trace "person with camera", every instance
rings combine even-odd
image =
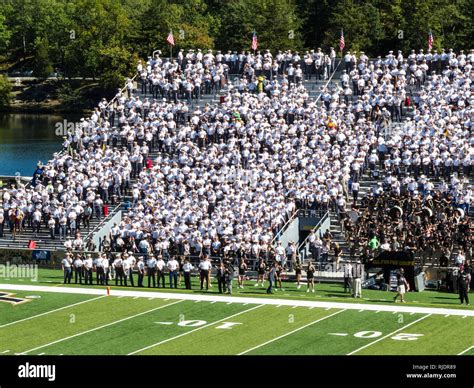
[[[230,261],[226,260],[224,263],[225,271],[224,277],[225,281],[226,291],[227,294],[232,294],[232,283],[234,276],[234,271],[235,271],[234,267]]]
[[[267,294],[273,294],[273,287],[275,283],[276,275],[278,264],[279,263],[275,261],[272,266],[268,269],[268,274],[269,286],[266,291]]]
[[[394,298],[394,302],[396,303],[399,296],[402,303],[406,303],[406,302],[404,298],[404,294],[409,291],[409,284],[406,279],[404,275],[404,270],[402,267],[399,272],[397,274],[397,294]]]

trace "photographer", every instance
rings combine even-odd
[[[226,260],[224,263],[225,269],[225,279],[226,289],[226,293],[231,294],[232,294],[232,281],[234,277],[234,271],[235,271],[234,267],[230,261]]]
[[[470,304],[469,301],[469,296],[468,296],[471,277],[470,271],[468,266],[464,267],[463,272],[459,271],[458,280],[458,285],[461,304],[465,301],[467,306]]]

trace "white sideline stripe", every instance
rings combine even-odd
[[[10,352],[10,350],[6,350],[0,353],[0,354],[4,354]]]
[[[297,332],[305,328],[324,320],[332,317],[343,312],[344,310],[340,310],[336,312],[309,323],[289,332],[272,339],[261,344],[244,351],[238,354],[239,356],[250,352],[261,347],[285,337]]]
[[[470,350],[474,348],[474,344],[473,346],[471,346],[465,350],[458,354],[458,355],[462,355]]]
[[[39,349],[47,347],[67,340],[73,338],[107,327],[122,322],[135,318],[142,315],[147,314],[160,309],[165,308],[178,303],[182,302],[184,300],[177,300],[179,301],[172,302],[140,313],[106,324],[87,330],[83,332],[72,335],[49,343],[44,345],[39,346],[35,348],[19,353],[23,355]]]
[[[335,302],[322,301],[281,299],[250,297],[243,297],[203,294],[168,293],[152,291],[137,291],[116,289],[112,290],[114,296],[139,296],[145,298],[151,298],[196,301],[197,300],[204,301],[231,302],[242,304],[242,303],[257,304],[280,306],[291,306],[323,308],[334,308],[350,310],[357,310],[389,312],[425,314],[464,316],[474,317],[474,309],[457,309],[426,307],[395,305],[387,305]],[[19,284],[0,284],[0,291],[7,290],[16,290],[20,291],[62,293],[97,295],[105,295],[106,289],[91,288],[42,286]]]
[[[389,337],[413,325],[421,321],[422,320],[427,318],[433,314],[427,314],[416,320],[396,330],[389,334],[367,344],[347,354],[348,355],[352,355],[372,345]]]
[[[167,342],[174,340],[192,333],[198,331],[216,324],[229,319],[256,309],[264,306],[261,304],[256,306],[255,306],[240,312],[219,320],[205,325],[192,330],[181,334],[156,343],[130,353],[127,355],[132,355],[149,349],[160,345]]]
[[[59,311],[79,305],[93,301],[100,299],[105,297],[105,295],[79,302],[71,305],[65,306],[39,314],[29,317],[12,322],[5,324],[0,326],[0,329],[5,327],[25,321],[29,320],[46,315]]]

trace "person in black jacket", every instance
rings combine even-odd
[[[221,294],[225,292],[226,292],[226,280],[225,278],[226,274],[226,270],[223,262],[220,262],[220,264],[218,266],[216,275],[218,283],[218,289]]]
[[[470,282],[471,280],[471,276],[470,271],[468,266],[466,266],[463,271],[459,271],[458,280],[458,286],[461,304],[465,301],[467,306],[468,304],[469,306],[469,297],[468,295]]]
[[[273,294],[273,285],[275,284],[275,280],[278,263],[278,262],[275,261],[271,267],[269,268],[268,273],[269,286],[266,291],[268,295],[269,294]]]

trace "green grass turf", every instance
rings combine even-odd
[[[396,355],[400,354],[407,355],[457,355],[474,344],[474,318],[470,317],[464,318],[460,316],[454,316],[432,315],[427,318],[403,330],[403,333],[422,334],[416,341],[396,340],[388,338],[378,342],[371,346],[364,349],[357,353],[360,355]]]
[[[143,298],[131,301],[132,298],[125,298],[104,296],[89,302],[28,320],[0,328],[0,353],[8,349],[12,353],[24,352],[39,346],[106,324],[161,306],[168,304],[169,302],[159,299],[150,300]],[[57,294],[58,299],[62,297],[62,294]]]
[[[420,318],[423,314],[393,314],[389,312],[381,312],[377,313],[370,311],[347,310],[332,318],[308,327],[293,334],[249,352],[248,355],[271,355],[286,354],[309,355],[344,355],[394,331]],[[375,335],[379,332],[379,336],[372,338],[364,337]],[[334,334],[346,334],[345,336]]]
[[[472,317],[432,315],[406,328],[404,327],[426,315],[367,311],[246,304],[240,303],[183,301],[178,299],[169,300],[129,297],[102,297],[38,292],[42,297],[16,306],[0,303],[1,312],[15,311],[16,315],[9,318],[10,326],[0,326],[0,354],[10,355],[23,352],[33,355],[43,354],[88,355],[97,354],[118,355],[131,353],[165,355],[185,354],[214,355],[240,354],[259,355],[296,355],[303,354],[326,355],[341,355],[348,354],[366,345],[371,344],[355,354],[458,354],[474,344],[472,325],[474,321]],[[398,341],[391,338],[393,332],[424,334],[415,341]],[[375,331],[379,332],[374,338],[361,338],[354,335],[363,331]],[[82,301],[86,302],[39,316],[34,315]],[[202,324],[195,326],[184,326],[178,322],[200,320]],[[229,329],[218,328],[226,322],[240,323]],[[19,292],[17,296],[26,296],[27,292]],[[336,336],[329,333],[348,334],[345,336]],[[474,355],[474,351],[470,350],[464,355]],[[15,322],[28,317],[33,319]],[[166,324],[156,322],[171,322]]]
[[[322,283],[316,284],[316,293],[306,293],[306,285],[303,284],[298,291],[294,282],[283,282],[283,291],[278,290],[272,295],[266,295],[266,288],[254,287],[255,281],[246,281],[244,289],[238,289],[236,279],[233,283],[233,295],[243,297],[262,297],[304,300],[312,300],[338,302],[384,304],[393,304],[394,293],[375,290],[362,290],[363,299],[353,299],[348,293],[344,293],[342,283]],[[469,306],[460,306],[458,294],[428,290],[420,293],[414,292],[406,294],[407,305],[415,305],[421,307],[434,307],[453,308],[474,309],[474,303]],[[29,279],[10,279],[0,278],[0,291],[1,283],[18,284],[49,285],[63,285],[62,271],[56,270],[40,269],[37,282],[33,282]],[[194,293],[201,294],[197,277],[192,279],[193,290],[189,291],[184,289],[184,280],[181,288],[175,289],[165,288],[132,288],[135,290],[150,291],[148,290],[182,293]],[[218,294],[217,281],[213,279],[213,287],[204,293]],[[111,289],[133,289],[130,287],[115,286],[115,281],[111,281]],[[72,287],[82,287],[105,288],[97,285],[90,286],[70,284],[65,286]],[[135,286],[137,282],[137,276],[135,276]],[[474,296],[471,291],[473,300]]]
[[[125,355],[159,342],[187,333],[198,328],[190,326],[179,326],[178,322],[197,320],[202,320],[208,323],[218,321],[256,306],[251,305],[216,303],[211,306],[209,302],[196,303],[192,301],[182,301],[182,302],[107,327],[40,349],[30,354],[37,354],[41,353],[50,354],[60,354],[77,355],[86,354]],[[171,325],[160,324],[155,322],[172,322]],[[185,349],[174,348],[178,351],[185,351]]]
[[[334,309],[329,310],[319,309],[280,307],[267,305],[240,315],[229,320],[230,322],[241,323],[229,329],[216,329],[219,325],[213,324],[170,342],[142,351],[139,355],[171,355],[175,354],[184,355],[236,355],[262,343],[316,321],[340,310]]]
[[[69,294],[56,294],[32,291],[11,291],[11,296],[23,298],[30,296],[42,296],[38,299],[31,299],[27,302],[16,305],[4,302],[0,304],[0,328],[4,325],[18,320],[27,318],[53,310],[67,306],[96,298],[98,296],[91,295]]]

